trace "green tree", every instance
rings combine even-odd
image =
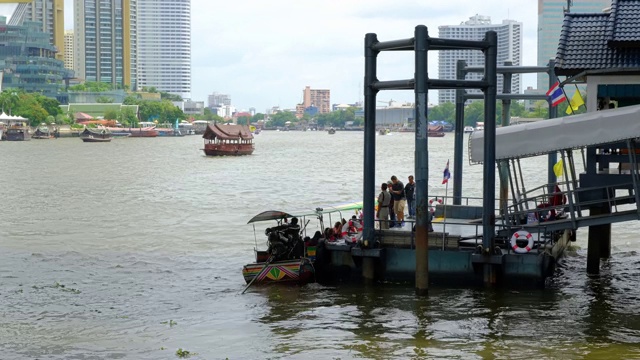
[[[287,121],[289,121],[293,123],[297,121],[297,119],[293,113],[288,111],[282,111],[272,115],[270,121],[272,126],[280,127],[284,126]]]
[[[260,120],[264,120],[265,116],[265,114],[261,113],[257,113],[251,117],[251,122],[254,123]],[[206,112],[206,109],[205,110]]]
[[[475,127],[478,122],[484,122],[484,106],[483,102],[479,101],[474,101],[465,107],[465,126],[473,126]]]
[[[161,98],[161,99],[165,99],[171,101],[177,101],[175,102],[183,101],[183,98],[179,95],[172,94],[165,92],[160,92]]]
[[[435,106],[429,110],[428,116],[429,120],[443,120],[453,124],[455,121],[455,103],[447,102],[442,104]]]
[[[124,106],[125,105],[139,105],[140,100],[139,99],[137,95],[136,96],[128,95],[128,97],[127,95],[123,101]]]
[[[104,114],[104,119],[107,120],[116,120],[120,118],[119,113],[118,111],[111,109],[107,110],[106,110]]]
[[[132,108],[127,107],[123,107],[121,111],[121,122],[124,126],[137,127],[138,123],[138,119],[135,112]]]
[[[251,117],[249,116],[241,116],[237,118],[237,124],[246,125],[251,123]]]
[[[96,98],[96,102],[99,103],[113,103],[114,101],[114,99],[110,97],[104,96],[100,96]]]

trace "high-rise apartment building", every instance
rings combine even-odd
[[[0,3],[18,3],[16,9],[7,24],[18,26],[22,25],[24,21],[32,21],[41,23],[41,28],[42,32],[49,34],[51,44],[57,47],[58,51],[55,56],[59,60],[64,60],[64,0],[0,0]]]
[[[66,30],[64,34],[64,66],[68,69],[73,70],[74,66],[74,34],[73,30]]]
[[[230,95],[213,92],[212,94],[208,96],[208,107],[211,108],[227,105],[231,105],[231,99]]]
[[[330,90],[326,89],[312,89],[307,85],[303,91],[303,108],[306,109],[312,106],[316,107],[318,109],[318,113],[328,113],[331,111],[330,94]]]
[[[160,91],[180,95],[184,98],[189,98],[191,91],[191,4],[190,0],[137,0],[137,49],[138,87],[154,87]]]
[[[74,0],[74,16],[75,32],[74,65],[76,72],[76,77],[89,81],[109,83],[115,88],[136,88],[136,64],[135,52],[131,52],[135,47],[136,33],[136,18],[132,14],[136,9],[136,0]]]
[[[489,16],[475,15],[459,25],[451,25],[439,26],[439,37],[450,39],[483,40],[487,31],[496,31],[498,39],[498,52],[497,56],[498,64],[502,65],[505,61],[511,61],[515,67],[521,65],[523,57],[522,51],[523,33],[523,24],[513,20],[503,20],[501,24],[492,24]],[[484,66],[484,54],[477,50],[449,50],[439,51],[438,60],[439,67],[438,74],[440,79],[456,79],[456,66],[457,60],[465,60],[468,66]],[[455,90],[439,90],[439,103],[455,102]],[[512,80],[511,93],[521,93],[521,78],[520,74],[514,74]],[[481,80],[484,74],[471,73],[466,76],[466,80]],[[502,93],[503,80],[502,76],[498,76],[497,93]],[[466,90],[470,93],[479,92],[481,90]]]
[[[571,12],[584,13],[600,13],[611,5],[611,0],[581,0],[571,1],[571,7],[568,6],[568,1],[548,0],[538,0],[538,37],[537,52],[538,56],[537,63],[538,66],[546,66],[551,59],[555,59],[558,47],[561,30],[564,19],[564,13],[566,9]],[[538,89],[549,89],[549,84],[548,75],[545,73],[537,75],[537,85]]]

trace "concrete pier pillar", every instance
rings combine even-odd
[[[366,283],[372,283],[375,279],[375,259],[370,257],[364,257],[362,260],[362,275],[365,282]]]
[[[604,225],[590,226],[588,230],[588,243],[587,266],[587,274],[599,274],[600,266],[600,259],[610,257],[611,253],[611,224],[606,224]],[[610,214],[611,212],[608,206],[602,207],[594,207],[590,208],[590,215],[597,215]]]

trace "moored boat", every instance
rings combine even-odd
[[[85,128],[79,135],[83,142],[110,142],[112,139],[112,135],[110,131],[106,128],[98,128],[94,129],[90,128]]]
[[[156,137],[160,134],[159,133],[155,128],[153,125],[152,127],[138,128],[130,128],[129,131],[131,135],[129,136],[134,137]]]
[[[8,141],[27,141],[31,139],[31,132],[30,127],[16,124],[10,126],[6,129],[5,138]]]
[[[239,125],[226,125],[214,124],[208,126],[203,135],[204,143],[204,151],[207,156],[218,156],[231,155],[235,156],[244,155],[250,155],[254,152],[253,135],[247,126]]]
[[[248,223],[275,221],[277,226],[266,228],[265,233],[267,237],[268,250],[264,251],[255,250],[256,257],[255,262],[245,265],[242,270],[242,274],[248,286],[252,284],[285,283],[303,284],[315,281],[315,268],[313,264],[316,258],[316,247],[318,239],[316,238],[314,243],[308,238],[302,239],[302,234],[306,228],[301,229],[296,216],[280,211],[265,211],[253,217]],[[287,222],[288,218],[292,221]]]
[[[40,125],[36,130],[32,137],[34,139],[49,139],[53,138],[53,136],[49,128],[45,125]]]
[[[429,126],[428,129],[428,134],[427,132],[428,137],[444,137],[445,135],[444,129],[442,125],[438,125],[434,126]]]

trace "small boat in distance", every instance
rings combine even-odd
[[[248,127],[243,125],[226,125],[214,124],[208,126],[203,135],[204,141],[204,151],[207,156],[219,156],[230,155],[234,156],[245,155],[250,155],[254,152],[253,135]]]
[[[388,129],[380,129],[379,131],[379,135],[386,135],[390,133],[390,130]]]
[[[437,125],[435,126],[428,126],[428,131],[427,136],[430,137],[443,137],[445,136],[444,127],[441,125]]]
[[[133,137],[157,137],[159,134],[158,130],[156,130],[155,126],[150,126],[152,127],[136,128],[130,128],[129,130],[131,134],[130,136]]]
[[[484,122],[477,122],[476,126],[475,131],[483,131],[484,129]]]
[[[112,139],[112,133],[106,128],[96,128],[94,129],[86,127],[79,135],[83,142],[110,142]]]
[[[465,128],[464,126],[464,133],[472,133],[474,130],[474,128],[470,126],[466,126]]]
[[[331,127],[330,129],[329,127],[328,134],[335,134],[336,132],[335,128]]]
[[[52,135],[50,130],[46,124],[42,124],[42,125],[38,127],[32,137],[34,139],[49,139],[53,138],[53,135]]]

